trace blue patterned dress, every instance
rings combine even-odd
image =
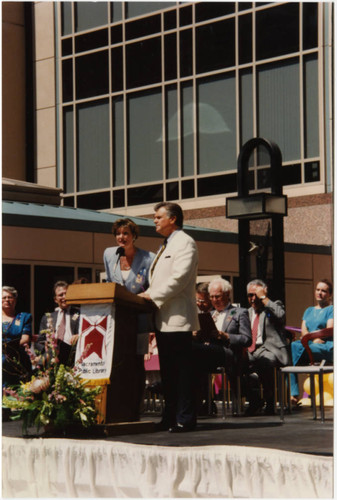
[[[24,347],[19,345],[22,335],[27,334],[31,339],[32,333],[32,314],[23,312],[17,314],[11,322],[2,322],[2,386],[5,387],[19,384],[21,379],[30,372],[31,367],[29,358],[25,351]]]

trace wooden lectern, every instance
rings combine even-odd
[[[110,382],[107,386],[105,416],[105,423],[126,422],[136,422],[139,418],[139,410],[137,400],[137,386],[138,382],[136,345],[137,341],[137,321],[138,313],[145,312],[153,312],[155,305],[130,292],[124,287],[115,283],[97,283],[95,284],[87,284],[69,285],[66,296],[67,305],[115,303],[115,330],[112,369],[110,377]]]

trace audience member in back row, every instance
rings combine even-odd
[[[331,305],[333,289],[332,283],[326,279],[322,279],[316,284],[315,295],[316,305],[306,309],[303,316],[301,328],[301,338],[308,333],[327,328],[333,328],[333,306]],[[322,339],[315,339],[309,342],[310,347],[315,361],[321,361],[324,359],[329,362],[333,362],[333,338],[324,340]],[[291,349],[293,365],[304,365],[309,363],[309,357],[302,344],[300,339],[291,343]],[[296,374],[291,374],[291,390],[292,404],[296,405],[299,401],[299,390],[297,378]]]
[[[217,278],[210,282],[208,289],[211,302],[214,309],[211,313],[215,324],[216,330],[207,332],[200,331],[194,337],[193,349],[196,373],[209,372],[220,366],[224,366],[230,377],[240,365],[242,352],[243,348],[250,346],[252,341],[251,334],[251,329],[247,309],[233,306],[230,300],[230,294],[232,287],[228,281],[221,278]],[[203,335],[208,333],[208,338]]]
[[[262,280],[256,279],[247,284],[247,289],[248,301],[251,306],[248,311],[252,330],[252,344],[248,349],[248,372],[246,388],[249,405],[245,413],[248,416],[253,415],[259,411],[263,406],[265,399],[266,403],[265,414],[274,414],[274,367],[283,366],[289,364],[289,352],[284,330],[285,324],[285,308],[280,300],[272,301],[268,296],[268,291],[267,286]],[[263,391],[263,400],[260,396],[260,382],[262,383]]]
[[[4,388],[13,385],[18,385],[21,380],[25,380],[29,377],[31,370],[31,366],[29,358],[25,351],[25,346],[30,344],[32,332],[32,314],[24,312],[16,313],[16,307],[18,292],[14,287],[8,286],[3,286],[2,289],[2,384]]]
[[[213,308],[209,295],[208,289],[209,283],[207,282],[201,282],[197,284],[196,289],[196,301],[198,309],[198,312],[201,313],[210,312]]]
[[[79,307],[68,306],[66,300],[66,295],[68,283],[64,281],[57,281],[54,285],[53,289],[54,297],[54,301],[57,305],[56,309],[50,313],[45,313],[41,319],[38,338],[34,345],[35,350],[43,356],[49,355],[46,349],[46,335],[45,330],[50,330],[55,332],[58,341],[59,353],[58,359],[60,363],[70,366],[74,365],[76,346],[79,330]]]

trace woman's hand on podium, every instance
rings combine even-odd
[[[138,294],[138,296],[144,298],[145,300],[152,301],[151,297],[150,296],[150,295],[145,292],[142,292]]]

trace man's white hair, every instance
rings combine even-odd
[[[209,293],[210,291],[210,289],[214,286],[220,286],[223,292],[229,292],[232,290],[232,286],[229,281],[226,280],[222,278],[215,278],[215,279],[211,281],[208,287]]]

